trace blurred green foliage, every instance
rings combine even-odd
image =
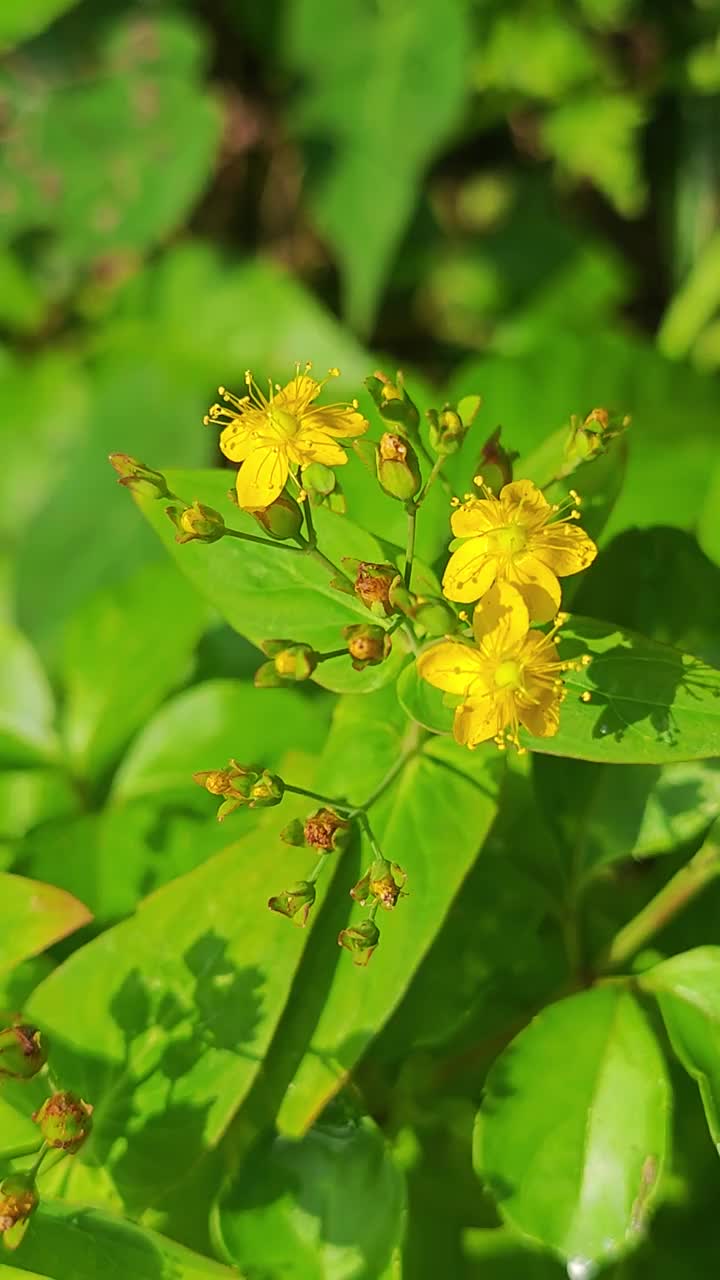
[[[321,669],[326,690],[352,690],[332,722],[327,691],[254,690],[255,642],[302,620],[305,639],[330,646],[339,626],[364,616],[356,600],[326,590],[321,608],[303,594],[323,581],[311,564],[243,566],[242,544],[173,548],[197,595],[106,466],[112,449],[138,455],[219,504],[232,483],[201,420],[219,382],[239,389],[245,369],[282,380],[297,359],[341,368],[340,395],[355,396],[372,368],[403,366],[420,408],[479,391],[485,403],[466,445],[473,461],[496,423],[530,475],[553,458],[562,425],[600,403],[633,417],[629,448],[587,501],[603,553],[578,589],[572,609],[719,663],[720,457],[717,451],[720,353],[720,14],[715,0],[271,0],[4,0],[0,7],[0,649],[0,1005],[25,1008],[51,1031],[57,1071],[97,1104],[94,1145],[47,1176],[42,1208],[0,1276],[135,1280],[233,1276],[311,1280],[511,1280],[591,1277],[580,1251],[590,1241],[610,1280],[706,1277],[717,1262],[719,1173],[699,1099],[717,1141],[719,886],[661,931],[642,980],[646,1004],[604,985],[557,1004],[574,975],[699,849],[720,809],[717,761],[618,765],[611,738],[592,759],[468,757],[436,738],[378,810],[378,829],[410,872],[410,892],[366,975],[335,947],[361,866],[355,847],[332,875],[303,933],[262,911],[297,852],[278,845],[278,829],[302,808],[239,813],[228,835],[190,775],[240,754],[312,784],[317,761],[329,792],[379,780],[405,747],[391,664],[351,674],[334,662]],[[334,552],[383,559],[404,542],[404,513],[375,490],[355,457],[342,474],[351,524],[317,523]],[[562,1122],[577,1135],[590,1108],[599,1119],[586,1155],[600,1164],[630,1136],[638,1150],[608,1178],[601,1216],[583,1201],[583,1166],[561,1161],[522,1175]],[[418,536],[421,582],[434,582],[447,539],[445,497],[434,493]],[[0,1161],[35,1135],[21,1088],[11,1081],[0,1095]],[[427,724],[439,708],[405,669],[399,699]],[[656,1048],[660,1017],[701,1097]],[[466,485],[466,456],[446,468],[456,492]],[[645,1199],[659,1177],[656,1215],[647,1226]],[[167,543],[174,533],[160,510],[150,513]]]

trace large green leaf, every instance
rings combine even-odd
[[[521,732],[521,742],[535,752],[614,764],[663,764],[720,756],[720,671],[681,651],[649,640],[633,632],[592,619],[572,616],[561,632],[560,657],[570,658],[591,655],[590,665],[565,674],[567,697],[561,709],[560,728],[555,737],[539,738]],[[421,724],[442,734],[451,732],[453,713],[436,689],[428,694],[413,665],[401,674],[398,691],[404,708]]]
[[[0,873],[0,898],[2,902],[2,924],[0,930],[0,971],[8,970],[30,956],[34,955],[88,922],[91,917],[86,907],[71,895],[52,885],[5,873]]]
[[[95,595],[73,616],[66,630],[62,666],[66,695],[63,711],[63,734],[75,772],[86,777],[101,776],[137,728],[143,725],[164,697],[188,675],[195,646],[208,620],[209,609],[188,589],[183,579],[167,561],[148,566],[130,578]]]
[[[579,1275],[578,1264],[611,1259],[638,1243],[666,1156],[670,1091],[662,1055],[646,1018],[633,996],[618,984],[596,988],[547,1007],[500,1055],[489,1074],[477,1128],[476,1168],[496,1197],[502,1216],[521,1231],[575,1264]]]
[[[720,1153],[720,946],[702,946],[675,956],[647,970],[638,980],[641,988],[655,996],[675,1052],[685,1068],[698,1084],[712,1138]]]
[[[38,659],[30,644],[19,632],[9,625],[0,623],[0,646],[2,650],[2,662],[0,666],[0,762],[5,766],[15,767],[30,764],[45,763],[57,754],[57,740],[52,726],[55,712],[54,698],[46,676]]]
[[[368,1117],[359,1121],[341,1114],[329,1116],[298,1141],[279,1137],[262,1138],[250,1152],[243,1168],[224,1189],[214,1212],[215,1238],[224,1256],[249,1275],[297,1276],[307,1280],[379,1280],[401,1234],[405,1183],[379,1129]]]
[[[75,4],[78,0],[5,0],[0,17],[0,52],[23,40],[38,34],[56,18]]]
[[[303,807],[290,797],[252,832],[193,871],[152,894],[134,915],[77,951],[33,992],[26,1014],[49,1032],[53,1045],[53,1067],[59,1077],[95,1105],[93,1136],[69,1168],[60,1165],[57,1184],[75,1199],[91,1192],[96,1199],[98,1178],[102,1178],[104,1199],[124,1202],[133,1214],[146,1210],[191,1174],[202,1154],[217,1143],[258,1072],[286,1000],[289,984],[314,923],[305,932],[267,912],[267,897],[278,886],[279,829]],[[302,760],[297,758],[294,776],[302,781]],[[298,855],[286,850],[291,866]],[[287,871],[288,880],[296,879],[299,872]]]
[[[50,1280],[95,1280],[101,1275],[105,1280],[199,1280],[231,1280],[238,1273],[210,1259],[194,1253],[166,1237],[90,1206],[69,1205],[43,1198],[18,1251],[13,1258],[13,1265],[22,1274],[39,1272]]]
[[[331,587],[329,571],[307,555],[274,547],[267,548],[228,537],[210,545],[195,543],[177,545],[171,523],[164,514],[165,503],[149,498],[138,499],[141,509],[198,591],[209,599],[235,629],[257,643],[266,638],[286,638],[310,643],[323,652],[342,647],[342,627],[351,623],[376,621],[360,601]],[[218,469],[210,472],[167,472],[170,488],[188,501],[197,499],[223,512],[229,526],[257,536],[260,530],[252,518],[231,505],[227,493],[233,473]],[[387,560],[386,550],[373,536],[344,517],[320,509],[316,519],[320,549],[338,566],[342,555],[379,562]],[[358,690],[371,689],[393,677],[398,666],[367,668],[362,672],[353,672],[347,659],[336,681],[333,676],[334,661],[317,669],[316,679],[327,687],[345,689],[351,681]],[[401,650],[402,641],[396,637],[394,647]]]
[[[388,859],[395,860],[407,871],[409,896],[400,900],[392,915],[382,916],[380,945],[366,971],[357,970],[344,953],[339,958],[335,942],[339,928],[346,924],[350,902],[346,895],[357,877],[357,865],[344,859],[333,882],[332,903],[315,934],[313,948],[299,974],[290,1000],[299,1024],[282,1027],[272,1052],[290,1049],[302,1035],[310,1042],[282,1103],[278,1123],[287,1134],[303,1133],[346,1079],[361,1054],[369,1046],[400,1001],[471,868],[495,814],[503,761],[491,750],[471,756],[450,742],[433,741],[423,744],[400,712],[387,688],[371,696],[346,699],[340,704],[319,773],[329,794],[347,793],[353,802],[363,802],[401,754],[416,742],[415,753],[371,812],[373,828]],[[314,1029],[305,1025],[310,992],[325,992]],[[369,863],[371,853],[363,840],[363,857]]]
[[[459,118],[465,91],[466,23],[463,4],[456,0],[427,0],[419,7],[410,0],[393,0],[369,11],[363,0],[351,0],[341,6],[327,5],[324,0],[301,0],[287,10],[289,61],[306,79],[299,107],[299,130],[308,143],[324,147],[324,163],[315,167],[313,146],[309,145],[311,196],[318,224],[338,253],[343,283],[344,311],[353,327],[366,332],[371,326],[383,284],[414,205],[418,183],[435,152]],[[325,49],[333,49],[333,57],[318,57],[319,32]],[[398,146],[397,129],[400,120],[411,122]],[[352,110],[348,110],[348,91],[351,95]]]

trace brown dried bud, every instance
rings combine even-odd
[[[18,1079],[30,1079],[42,1068],[47,1059],[47,1048],[39,1030],[31,1026],[19,1024],[0,1031],[0,1078]]]
[[[33,1114],[33,1119],[39,1126],[45,1142],[51,1147],[73,1153],[80,1149],[91,1132],[93,1107],[71,1091],[62,1091],[54,1094]]]
[[[353,660],[352,665],[357,670],[361,670],[370,665],[379,665],[389,656],[392,646],[392,642],[388,633],[383,628],[369,624],[352,624],[343,628],[343,634],[346,640],[348,650]]]
[[[351,832],[351,824],[348,820],[341,817],[333,810],[329,808],[321,808],[307,818],[304,825],[304,836],[307,846],[313,847],[325,852],[342,851],[347,845]]]

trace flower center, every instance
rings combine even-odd
[[[497,553],[505,555],[510,558],[525,549],[528,540],[526,530],[516,522],[493,530],[493,537]]]
[[[522,669],[519,663],[510,659],[499,664],[495,671],[494,676],[495,685],[499,689],[519,689],[522,685]]]
[[[300,424],[295,416],[282,409],[271,407],[269,411],[269,418],[272,423],[286,439],[291,439],[297,433]]]

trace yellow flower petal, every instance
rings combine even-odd
[[[471,747],[495,737],[503,729],[502,710],[490,696],[469,700],[456,709],[453,728],[455,740],[461,745]]]
[[[351,406],[334,405],[326,407],[317,406],[302,415],[302,429],[308,427],[312,430],[326,432],[337,437],[346,437],[362,435],[369,429],[369,422],[357,411]]]
[[[488,554],[488,540],[484,535],[466,540],[452,555],[446,567],[443,579],[443,592],[449,600],[460,602],[472,602],[484,595],[495,579],[497,570],[497,558]]]
[[[306,374],[298,373],[286,386],[273,394],[272,405],[277,408],[296,416],[306,413],[310,404],[314,401],[321,389],[320,384],[314,379]]]
[[[239,421],[225,427],[219,438],[219,445],[222,452],[230,461],[242,462],[257,448],[259,443],[265,443],[270,444],[270,440],[263,441],[262,435],[259,439],[257,434]]]
[[[592,563],[597,554],[597,546],[585,531],[577,525],[569,523],[554,523],[537,532],[533,537],[532,553],[545,563],[557,576],[567,576],[584,570]]]
[[[327,434],[321,431],[309,429],[306,424],[308,418],[304,418],[300,428],[294,437],[287,441],[287,452],[291,460],[303,466],[316,461],[329,466],[344,465],[347,461],[347,455],[341,446]]]
[[[477,499],[473,498],[455,509],[451,517],[451,526],[453,533],[456,537],[468,537],[480,534],[505,523],[506,516],[499,502],[495,499]]]
[[[520,554],[507,568],[507,579],[522,595],[532,620],[542,623],[549,621],[555,617],[561,602],[561,589],[557,578],[550,568],[534,555],[535,541],[533,541],[533,552]]]
[[[236,479],[237,496],[240,507],[249,510],[265,508],[270,505],[283,489],[288,475],[288,463],[284,451],[273,446],[261,445],[253,450],[242,464]]]
[[[548,519],[551,513],[550,505],[539,488],[531,480],[519,480],[506,484],[501,491],[499,500],[505,514],[504,522],[515,521],[530,531],[543,525]]]
[[[529,679],[526,684],[526,691],[529,696],[537,695],[538,700],[528,705],[523,705],[523,700],[518,700],[517,704],[519,719],[528,732],[539,737],[550,737],[556,734],[559,727],[560,699],[552,689],[542,689]]]
[[[521,594],[507,582],[497,581],[487,592],[481,601],[476,605],[473,616],[473,626],[476,642],[482,646],[483,652],[501,659],[512,654],[522,645],[528,635],[529,623],[528,610]]]
[[[487,680],[483,672],[487,664],[478,651],[456,641],[441,641],[421,653],[416,660],[417,671],[424,680],[443,691],[463,695],[471,691],[484,692],[487,687]]]

